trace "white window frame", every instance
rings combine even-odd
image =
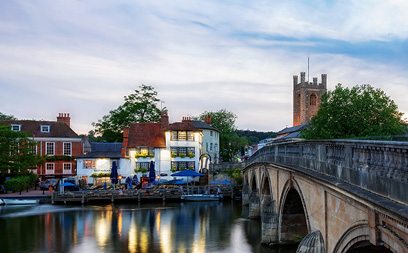
[[[63,174],[72,174],[72,164],[70,163],[63,163]]]
[[[11,124],[11,130],[14,131],[21,131],[21,125],[19,124]]]
[[[45,173],[48,174],[55,174],[55,164],[53,163],[45,163],[45,171],[46,169]]]
[[[49,133],[50,131],[50,125],[41,125],[40,127],[40,131],[43,133]]]
[[[63,142],[63,155],[66,156],[72,156],[72,143],[70,142]],[[69,150],[67,147],[66,149],[66,144],[69,144]],[[68,152],[65,151],[70,151]]]
[[[46,155],[54,156],[55,154],[55,142],[46,142],[46,149],[45,151]],[[53,153],[51,154],[48,153],[48,146],[51,145],[52,147],[52,149]]]

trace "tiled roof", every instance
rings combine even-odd
[[[289,133],[295,132],[303,130],[303,129],[308,127],[308,124],[304,124],[302,125],[286,128],[282,130],[277,133],[279,135]]]
[[[220,131],[209,124],[205,122],[199,121],[193,121],[195,120],[191,121],[191,122],[196,128],[200,129],[204,129],[213,130],[219,132],[220,132]]]
[[[122,143],[100,143],[92,142],[91,144],[92,148],[90,153],[84,154],[86,155],[77,156],[77,158],[121,158],[121,153]]]
[[[17,125],[21,125],[21,131],[29,133],[31,136],[40,137],[66,138],[79,138],[77,134],[67,125],[65,123],[53,121],[45,121],[23,120],[8,120],[6,121],[0,121],[0,124],[9,125],[15,124]],[[41,132],[41,125],[50,125],[50,132]]]
[[[191,131],[198,130],[193,124],[191,121],[183,121],[181,122],[175,122],[169,125],[167,129],[168,130],[175,130],[173,131],[179,130],[183,130],[187,131],[189,130]]]
[[[165,142],[165,138],[164,131],[161,130],[161,123],[132,123],[129,128],[128,148],[139,147],[166,147]]]

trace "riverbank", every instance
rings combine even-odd
[[[49,191],[45,191],[37,189],[37,190],[33,188],[34,189],[30,189],[27,191],[22,191],[20,195],[20,192],[9,192],[6,194],[0,194],[0,199],[38,199],[40,200],[40,204],[50,204],[51,202],[51,195]]]

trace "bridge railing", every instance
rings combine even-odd
[[[272,143],[257,151],[247,162],[247,166],[255,163],[262,162],[273,163],[310,170],[333,177],[340,180],[408,204],[408,142],[372,141],[346,140],[321,140],[319,141],[302,141],[283,143]]]

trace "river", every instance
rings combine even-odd
[[[51,205],[21,206],[0,206],[0,252],[86,252],[90,253],[97,252],[192,252],[196,253],[207,252],[243,252],[280,253],[295,252],[296,248],[287,248],[273,249],[260,245],[261,233],[261,225],[259,221],[247,219],[247,208],[241,206],[239,202],[220,202],[193,203],[115,204],[75,206]]]

